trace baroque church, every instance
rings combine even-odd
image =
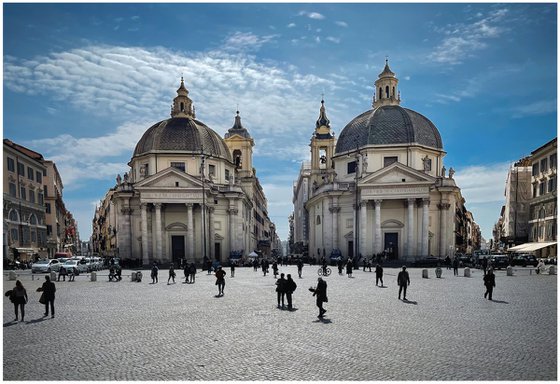
[[[440,257],[453,256],[458,251],[457,234],[462,223],[456,219],[457,213],[466,212],[461,192],[454,179],[454,171],[451,167],[447,175],[443,159],[446,154],[439,131],[429,119],[417,112],[400,106],[401,101],[397,78],[387,63],[376,81],[372,108],[356,117],[345,126],[337,140],[331,129],[323,99],[321,103],[320,112],[311,140],[311,161],[303,163],[293,190],[294,211],[292,224],[294,241],[308,250],[309,257],[314,259],[336,257],[361,259],[383,254],[389,260],[412,261],[430,256]]]
[[[97,208],[93,222],[92,251],[102,255],[119,257],[125,264],[147,265],[156,262],[166,264],[172,262],[178,267],[182,259],[199,264],[206,260],[218,260],[222,263],[235,258],[244,257],[253,252],[263,256],[273,256],[279,251],[280,243],[273,224],[268,217],[266,197],[257,177],[252,160],[254,141],[247,129],[243,127],[238,111],[233,125],[223,138],[196,118],[193,104],[182,78],[172,105],[171,118],[159,122],[147,129],[137,144],[129,164],[130,170],[122,176],[117,176],[116,185],[109,190]]]

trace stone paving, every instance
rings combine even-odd
[[[453,271],[444,269],[442,279],[435,278],[434,269],[429,269],[429,279],[422,279],[422,269],[409,268],[411,280],[406,302],[397,300],[396,268],[385,268],[385,288],[375,287],[375,273],[355,271],[353,279],[334,273],[327,278],[329,302],[324,305],[328,311],[323,321],[317,319],[318,309],[308,288],[316,284],[318,267],[306,265],[300,280],[295,266],[280,267],[280,272],[291,273],[298,286],[294,296],[295,311],[276,309],[275,278],[249,268],[237,268],[234,279],[227,275],[224,297],[218,297],[214,277],[198,270],[196,284],[183,284],[179,278],[176,284],[167,285],[167,270],[160,270],[159,284],[151,284],[146,270],[142,283],[132,283],[125,270],[123,282],[107,282],[106,270],[99,272],[98,282],[90,282],[87,274],[77,277],[75,282],[57,282],[56,318],[42,318],[44,307],[38,303],[39,293],[34,291],[44,282],[43,275],[32,275],[27,271],[17,272],[30,297],[25,322],[14,323],[13,305],[4,297],[3,380],[221,380],[307,380],[557,380],[557,276],[529,274],[529,269],[518,268],[514,276],[506,276],[505,271],[497,271],[494,301],[484,300],[481,270],[472,270],[471,278],[453,276]],[[4,274],[4,292],[15,285]]]

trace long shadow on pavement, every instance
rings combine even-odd
[[[318,323],[329,324],[333,322],[329,319],[328,319],[322,318],[324,319],[318,319],[313,321],[314,323]]]
[[[506,301],[494,300],[490,300],[496,303],[508,304],[510,303]]]
[[[417,301],[406,300],[402,300],[403,303],[417,305]]]

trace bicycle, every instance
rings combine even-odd
[[[323,276],[328,277],[331,273],[331,269],[327,267],[326,268],[320,267],[318,270],[318,274],[319,276]]]

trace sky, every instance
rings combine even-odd
[[[233,126],[236,110],[255,141],[253,163],[268,200],[268,211],[282,241],[289,235],[288,215],[293,211],[292,190],[303,160],[310,160],[309,144],[324,96],[327,115],[336,136],[355,117],[371,108],[375,82],[387,59],[398,79],[402,106],[414,110],[429,118],[440,131],[445,152],[444,165],[455,169],[455,179],[485,239],[489,240],[505,200],[504,189],[509,166],[557,136],[557,4],[491,3],[185,3],[106,3],[92,4],[52,3],[3,3],[3,137],[37,151],[56,163],[64,184],[63,197],[67,208],[75,216],[82,241],[89,239],[95,207],[115,183],[115,177],[129,170],[127,164],[141,135],[156,122],[169,118],[170,108],[182,75],[199,119],[222,136]]]

